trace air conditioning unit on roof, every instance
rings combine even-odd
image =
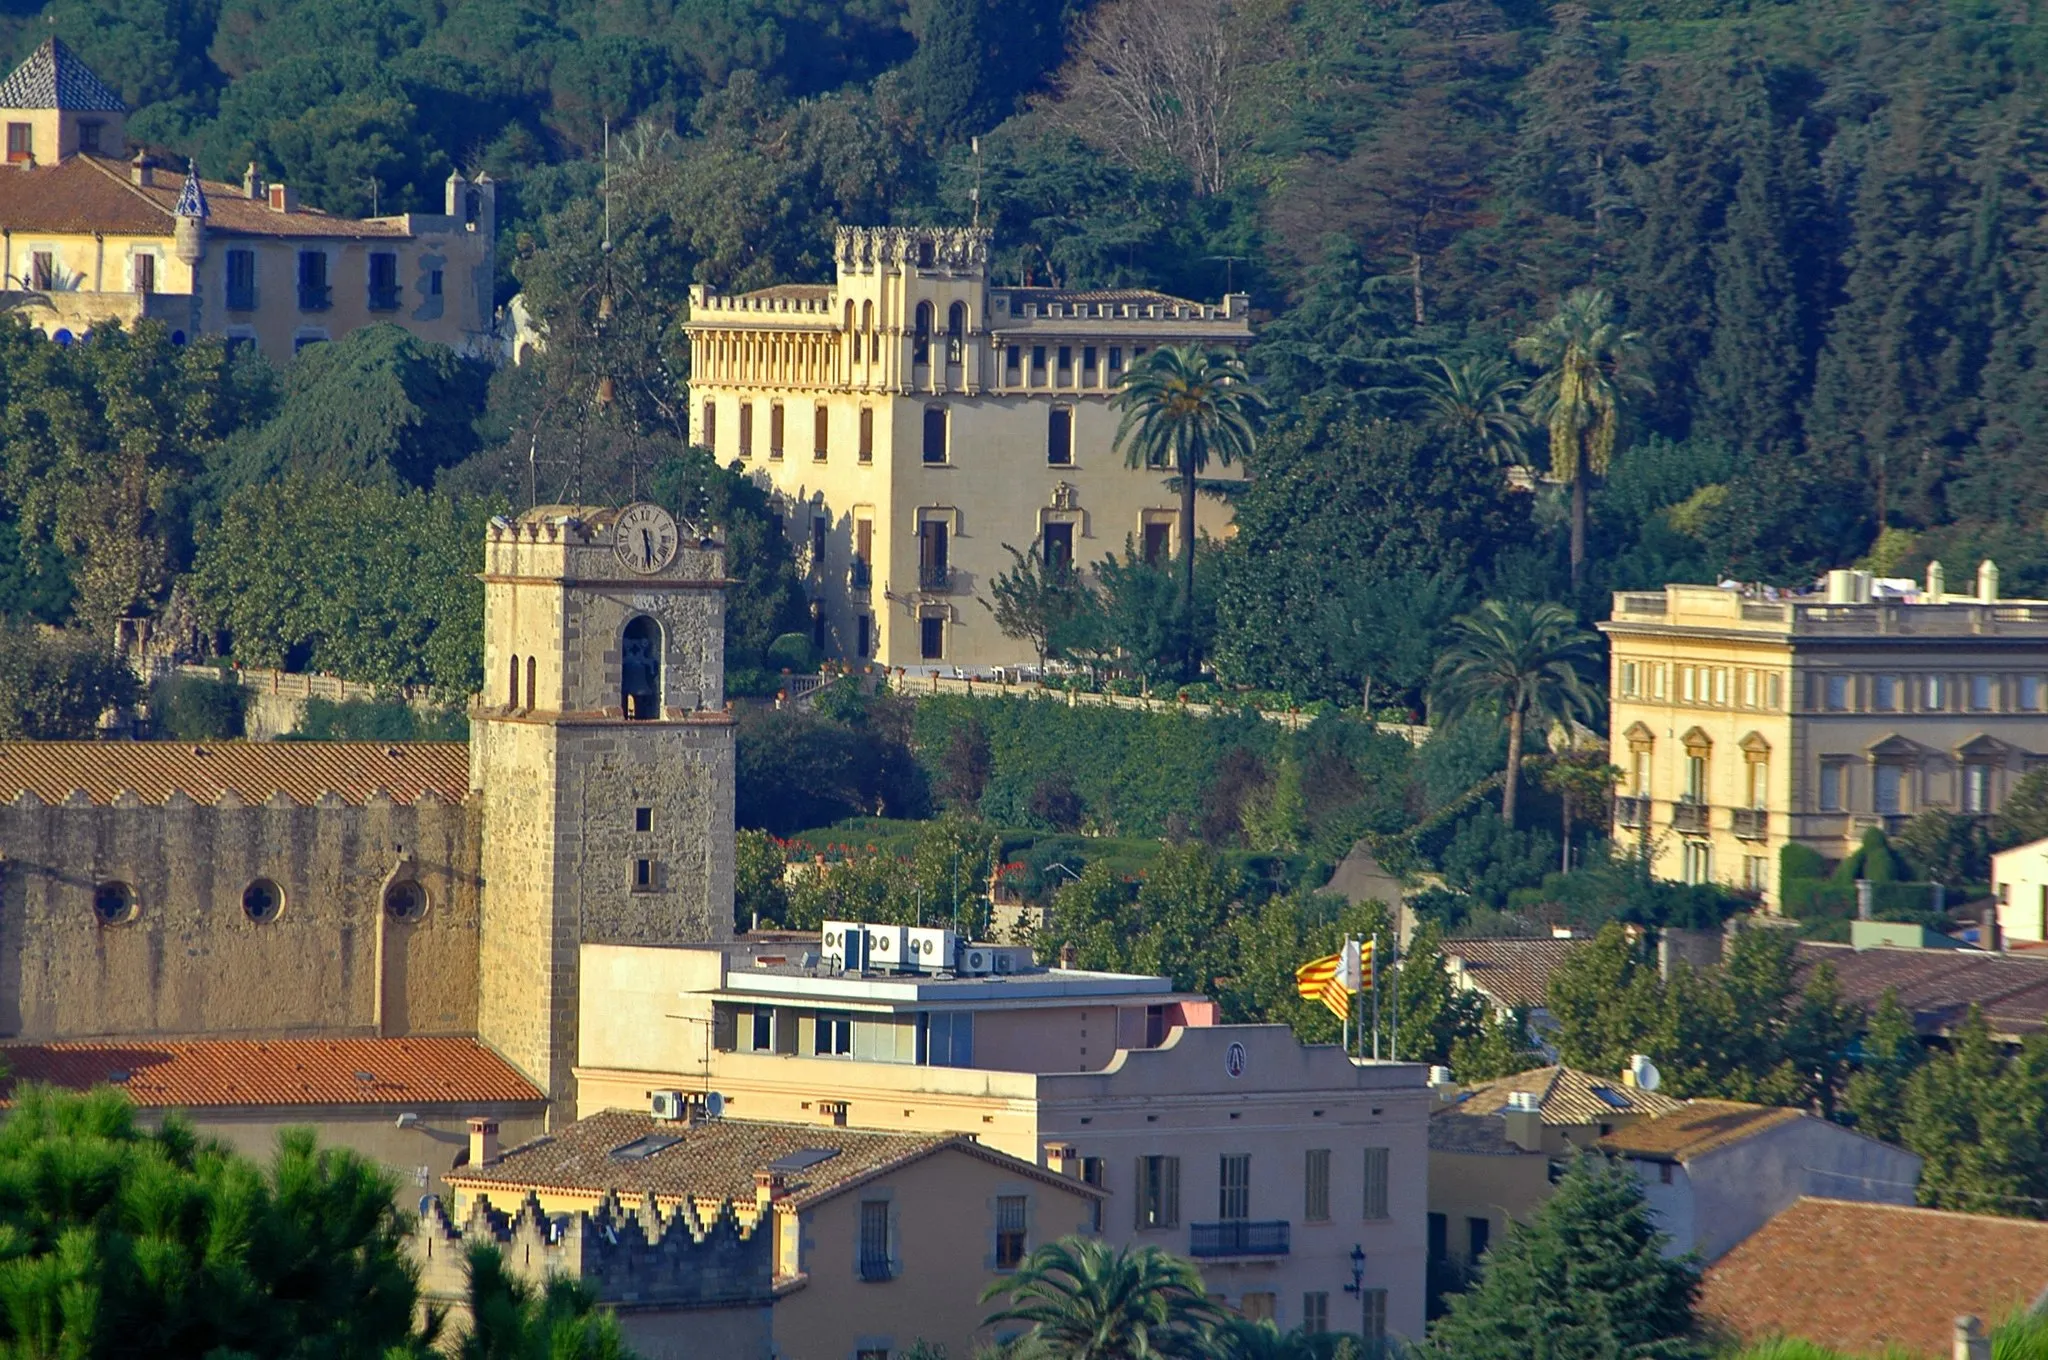
[[[910,970],[920,973],[933,973],[953,970],[959,942],[956,933],[948,929],[926,928],[913,928],[908,931],[908,950],[906,965]]]
[[[821,962],[826,969],[858,971],[867,966],[866,927],[857,923],[825,921],[821,933]]]
[[[994,971],[993,955],[997,952],[992,946],[964,943],[959,947],[957,969],[962,976],[986,976]]]
[[[895,970],[907,967],[907,928],[900,926],[870,924],[865,926],[867,966],[872,969]]]

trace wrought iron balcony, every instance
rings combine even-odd
[[[868,562],[856,557],[851,564],[849,575],[850,588],[854,593],[865,594],[871,590],[872,578],[872,568]]]
[[[1615,810],[1616,824],[1624,828],[1639,829],[1648,827],[1651,822],[1651,799],[1647,797],[1618,796],[1615,800]]]
[[[381,287],[373,285],[368,291],[368,308],[373,311],[396,311],[401,305],[401,290],[395,285]]]
[[[1733,811],[1732,828],[1736,837],[1746,840],[1763,840],[1767,838],[1768,826],[1768,814],[1765,810],[1737,808]]]
[[[949,593],[954,589],[955,575],[950,567],[941,565],[920,564],[918,580],[920,590],[935,593]]]
[[[881,1255],[862,1253],[859,1258],[858,1268],[860,1278],[864,1281],[873,1282],[886,1281],[895,1277],[892,1263],[888,1255]]]
[[[1284,1220],[1224,1220],[1215,1222],[1190,1224],[1189,1256],[1198,1259],[1257,1256],[1284,1256],[1289,1254],[1291,1222]]]
[[[1672,816],[1672,827],[1680,832],[1695,833],[1706,833],[1710,828],[1710,808],[1704,803],[1682,801],[1673,805]]]
[[[317,285],[301,282],[298,287],[299,310],[303,312],[319,312],[328,310],[331,305],[332,288],[327,285]]]

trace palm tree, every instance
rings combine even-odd
[[[1547,722],[1591,715],[1597,703],[1593,692],[1580,675],[1579,664],[1592,661],[1597,639],[1579,627],[1573,615],[1554,603],[1488,602],[1453,621],[1451,639],[1434,669],[1432,697],[1440,719],[1454,719],[1493,704],[1505,711],[1509,743],[1502,816],[1511,828],[1514,823],[1523,734],[1529,719]]]
[[[1505,359],[1469,355],[1454,365],[1438,355],[1431,358],[1437,372],[1424,372],[1432,423],[1439,429],[1464,439],[1496,466],[1523,463],[1525,450],[1524,438],[1533,426],[1516,404],[1530,384]]]
[[[1573,587],[1578,588],[1584,571],[1587,477],[1606,474],[1614,453],[1621,409],[1628,394],[1652,391],[1649,381],[1634,371],[1642,357],[1639,333],[1622,329],[1613,316],[1611,296],[1603,289],[1581,286],[1566,297],[1557,312],[1534,331],[1515,340],[1515,353],[1540,371],[1522,398],[1524,409],[1547,428],[1551,475],[1572,485],[1570,558]]]
[[[984,1304],[1008,1294],[1009,1306],[987,1316],[986,1325],[1025,1322],[1033,1329],[1021,1340],[1020,1354],[1055,1360],[1193,1360],[1204,1353],[1205,1328],[1222,1315],[1208,1299],[1197,1267],[1154,1246],[1116,1248],[1094,1239],[1070,1236],[1041,1246],[1025,1259],[1012,1277],[990,1286],[981,1296]]]
[[[1127,466],[1169,468],[1175,473],[1180,495],[1181,609],[1187,637],[1183,666],[1191,675],[1193,667],[1193,607],[1196,479],[1206,470],[1212,457],[1224,466],[1251,455],[1255,442],[1255,424],[1267,406],[1236,355],[1192,345],[1161,347],[1127,370],[1112,403],[1123,412],[1113,443],[1125,453]]]

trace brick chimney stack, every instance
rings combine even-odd
[[[498,1122],[492,1119],[479,1117],[468,1119],[467,1124],[469,1139],[469,1157],[468,1166],[473,1169],[485,1167],[495,1163],[501,1156]]]
[[[787,1194],[786,1180],[783,1172],[769,1169],[762,1169],[755,1172],[756,1202],[757,1210],[765,1214],[775,1201],[785,1198]]]

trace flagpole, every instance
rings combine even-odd
[[[1376,930],[1373,937],[1373,945],[1371,966],[1372,994],[1372,1056],[1375,1061],[1380,1060],[1380,997],[1377,982],[1379,962],[1378,936]]]
[[[1390,1058],[1398,1062],[1400,961],[1398,931],[1390,942],[1392,951],[1390,959],[1390,971],[1392,975],[1390,998],[1392,1017],[1390,1040]]]
[[[1347,995],[1346,1011],[1342,1022],[1343,1026],[1343,1051],[1349,1056],[1351,1049],[1351,1036],[1350,1032],[1351,1016],[1351,1008],[1349,999]],[[1344,941],[1347,947],[1350,941],[1348,935]],[[1344,951],[1340,950],[1340,958]]]

